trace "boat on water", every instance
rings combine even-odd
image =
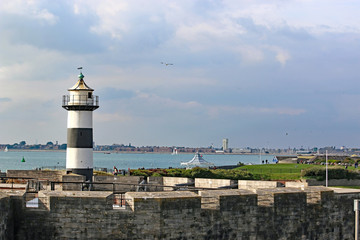
[[[4,150],[4,152],[8,152],[8,147],[6,146]]]
[[[172,154],[173,155],[177,155],[178,153],[176,148],[174,148]]]
[[[196,152],[195,157],[194,155],[193,159],[188,162],[181,162],[181,165],[189,167],[207,167],[214,166],[214,164],[207,161],[206,161],[200,153]]]

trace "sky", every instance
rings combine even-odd
[[[66,143],[67,111],[61,107],[62,96],[68,94],[67,90],[78,81],[79,67],[83,67],[84,80],[100,98],[100,108],[94,111],[94,140],[96,144],[130,144],[136,146],[152,146],[221,147],[223,137],[229,139],[229,148],[255,147],[278,148],[338,146],[360,147],[360,14],[360,2],[355,0],[143,0],[124,1],[120,0],[65,0],[61,1],[29,0],[13,0],[0,3],[0,144],[20,142],[24,140],[29,144],[52,142]]]

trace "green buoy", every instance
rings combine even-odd
[[[23,157],[21,162],[25,162],[25,161],[24,157]]]

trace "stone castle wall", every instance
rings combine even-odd
[[[0,239],[3,240],[7,239],[9,232],[8,224],[7,224],[10,220],[10,197],[4,194],[0,193]]]
[[[26,178],[33,178],[41,180],[57,181],[61,181],[62,180],[62,176],[66,174],[66,170],[7,170],[6,175],[7,177]]]
[[[0,195],[0,239],[272,239],[354,239],[354,221],[353,200],[360,198],[360,193],[356,192],[338,193],[323,187],[306,187],[302,189],[283,188],[258,188],[251,191],[244,189],[218,190],[203,190],[196,193],[188,191],[148,192],[129,192],[125,194],[126,204],[125,208],[114,207],[114,196],[112,192],[50,191],[42,191],[38,192],[39,204],[36,208],[25,207],[26,193],[19,193],[17,197]]]

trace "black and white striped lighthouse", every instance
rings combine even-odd
[[[93,175],[93,123],[92,125],[93,118],[92,114],[99,106],[99,97],[93,95],[93,89],[88,86],[84,81],[84,75],[80,71],[78,82],[68,90],[70,95],[64,95],[63,100],[62,107],[68,111],[67,128],[67,139],[66,162],[66,169],[67,173],[73,173],[86,176],[86,180],[91,180]]]

